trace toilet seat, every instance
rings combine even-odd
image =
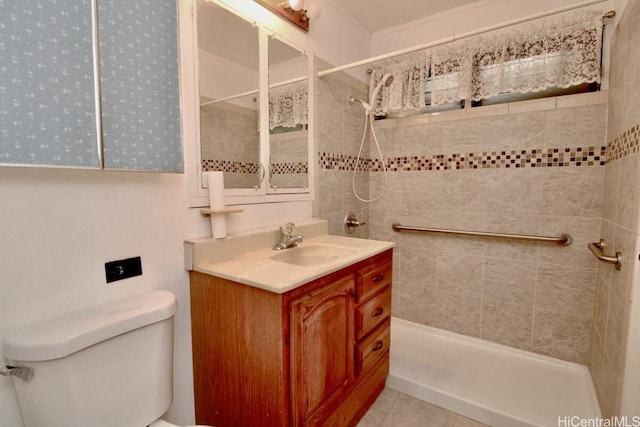
[[[147,427],[182,427],[182,426],[178,426],[161,419],[159,419],[154,422]],[[185,427],[211,427],[209,426],[201,425],[198,425],[194,426],[183,426]]]

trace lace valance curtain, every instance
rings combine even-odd
[[[561,20],[551,20],[537,24],[526,30],[514,30],[494,36],[478,36],[381,62],[374,66],[370,82],[370,94],[385,73],[390,73],[395,77],[391,85],[383,88],[374,103],[374,111],[377,115],[423,108],[425,104],[424,92],[431,92],[431,105],[456,102],[466,98],[476,101],[503,93],[519,93],[539,91],[554,87],[564,88],[585,83],[600,82],[600,65],[602,34],[602,23],[600,15],[580,13]]]
[[[307,90],[307,80],[278,87],[269,89],[269,116],[270,130],[279,127],[286,127],[291,128],[301,124],[305,126],[308,122],[308,114],[307,103],[308,99]]]

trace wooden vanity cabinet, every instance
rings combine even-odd
[[[196,422],[221,427],[354,426],[381,392],[388,372],[392,250],[387,251],[282,294],[275,293],[194,271],[190,272],[194,377]]]

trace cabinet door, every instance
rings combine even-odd
[[[90,168],[100,168],[95,107],[92,31],[92,9],[90,0],[29,2],[10,0],[0,0],[0,164],[63,166]]]
[[[293,426],[316,425],[338,405],[354,381],[354,277],[350,275],[339,279],[301,297],[292,301],[290,308],[291,320],[291,397]]]
[[[177,0],[99,0],[100,79],[101,83],[102,129],[105,169],[148,170],[183,172],[180,115],[179,82],[177,39]]]

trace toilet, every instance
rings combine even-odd
[[[8,364],[3,374],[13,376],[14,385],[25,427],[177,427],[159,418],[168,410],[173,398],[173,318],[177,308],[176,296],[168,291],[151,291],[140,295],[67,314],[16,330],[5,338],[3,351]]]

